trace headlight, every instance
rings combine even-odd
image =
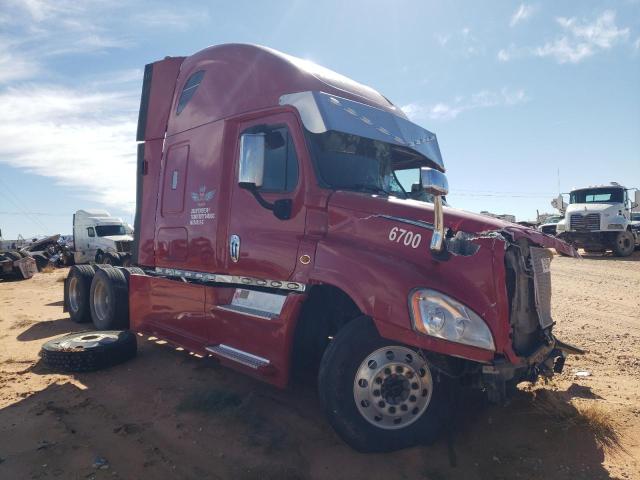
[[[492,335],[488,327],[481,317],[464,305],[448,296],[434,290],[426,289],[416,289],[410,295],[409,300],[412,319],[414,328],[420,333],[450,341],[495,351],[495,347]]]
[[[558,232],[565,231],[566,228],[564,223],[558,223],[556,226],[556,231]]]
[[[608,229],[619,230],[623,229],[623,225],[621,224],[608,224]]]

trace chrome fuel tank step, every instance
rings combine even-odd
[[[205,347],[207,351],[219,357],[227,359],[254,369],[261,369],[270,365],[270,360],[252,354],[223,344]]]

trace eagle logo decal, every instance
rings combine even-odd
[[[215,194],[215,190],[207,191],[206,186],[202,185],[197,192],[192,192],[191,194],[192,200],[198,203],[202,203],[203,204],[209,201],[213,198]]]

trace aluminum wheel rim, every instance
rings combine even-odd
[[[356,373],[353,387],[354,399],[359,412],[368,422],[379,428],[390,430],[404,428],[418,420],[429,405],[433,388],[433,381],[426,361],[416,352],[408,348],[399,346],[389,346],[377,350],[368,355],[361,364]]]
[[[110,309],[110,299],[108,291],[103,282],[97,282],[94,291],[93,301],[94,309],[96,315],[101,322],[107,321]]]
[[[69,283],[69,307],[73,312],[77,312],[79,309],[80,298],[79,283],[78,279],[74,275],[71,279]]]

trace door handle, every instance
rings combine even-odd
[[[230,236],[229,243],[230,257],[233,262],[236,263],[238,262],[240,253],[240,236],[233,234]]]

